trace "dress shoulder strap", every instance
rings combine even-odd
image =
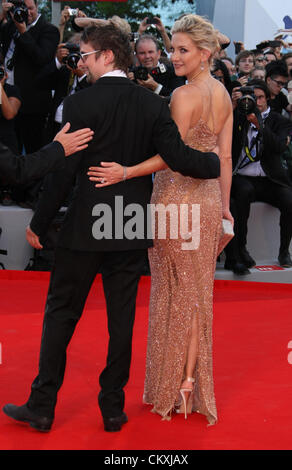
[[[209,126],[213,133],[215,130],[215,121],[213,109],[213,93],[211,88],[208,82],[206,81],[205,83],[207,86],[209,92],[210,100],[210,109],[212,124],[212,128]]]

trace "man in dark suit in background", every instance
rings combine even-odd
[[[128,37],[113,25],[91,26],[84,31],[81,40],[81,57],[80,62],[93,86],[67,98],[64,103],[63,119],[70,121],[73,130],[85,125],[95,132],[94,138],[87,150],[66,160],[66,168],[48,178],[37,209],[27,232],[28,241],[36,248],[41,248],[40,237],[45,233],[67,194],[73,180],[77,179],[73,199],[69,207],[61,230],[48,294],[40,355],[39,372],[32,385],[30,397],[24,406],[6,405],[3,411],[15,420],[28,422],[39,431],[49,431],[53,422],[58,391],[63,383],[66,361],[66,350],[82,312],[90,289],[97,273],[101,271],[107,307],[109,342],[106,366],[100,376],[99,403],[106,431],[119,431],[127,419],[124,410],[124,388],[128,380],[131,360],[132,336],[137,290],[148,247],[152,245],[152,240],[147,237],[147,205],[150,201],[152,186],[152,175],[124,181],[115,185],[97,190],[88,177],[88,168],[102,161],[115,161],[126,166],[135,165],[154,155],[159,153],[171,169],[192,177],[207,178],[218,178],[220,171],[219,158],[214,153],[205,154],[187,147],[181,140],[178,129],[171,117],[167,102],[127,78],[126,72],[132,61],[132,52]],[[142,236],[127,237],[125,227],[129,218],[123,214],[124,208],[131,208],[134,204],[143,209],[144,219],[141,224],[145,229]],[[102,211],[108,216],[103,224],[100,216]],[[107,230],[111,225],[115,228],[113,235]]]
[[[45,135],[46,141],[50,142],[52,139],[61,128],[62,120],[63,102],[66,97],[90,86],[86,76],[83,70],[77,67],[79,46],[80,38],[80,34],[75,34],[69,38],[68,43],[61,43],[58,47],[55,58],[41,70],[36,79],[36,86],[41,89],[54,91],[54,93],[48,115]]]
[[[239,112],[237,105],[234,112],[233,141],[232,151],[233,165],[233,175],[231,194],[233,208],[231,209],[235,222],[234,227],[235,237],[225,249],[226,255],[225,268],[232,270],[237,274],[248,274],[248,269],[256,265],[256,261],[251,257],[247,250],[247,242],[248,222],[251,203],[258,201],[264,202],[280,209],[280,241],[278,261],[281,266],[286,267],[292,266],[289,248],[292,237],[292,183],[286,163],[283,158],[292,130],[292,124],[290,120],[271,110],[268,104],[270,94],[266,83],[260,80],[254,80],[249,83],[254,89],[257,109],[247,116]]]
[[[59,30],[54,26],[46,22],[44,18],[38,12],[36,0],[24,0],[27,10],[27,19],[23,21],[17,21],[11,11],[13,4],[9,2],[2,2],[3,16],[0,28],[0,37],[5,66],[8,73],[7,84],[17,85],[21,92],[22,105],[16,120],[16,126],[19,142],[19,151],[22,152],[24,146],[26,153],[34,152],[43,146],[43,132],[45,123],[52,97],[50,91],[38,89],[35,85],[35,78],[42,68],[54,58],[59,40]]]

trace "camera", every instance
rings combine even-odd
[[[150,70],[143,66],[139,66],[133,67],[129,70],[134,73],[134,78],[137,80],[144,80],[144,81],[148,79],[148,75],[150,74],[154,79],[167,71],[166,67],[164,64],[160,64],[160,65]]]
[[[248,115],[256,112],[257,110],[257,99],[254,93],[254,88],[250,86],[244,86],[239,89],[243,96],[239,99],[237,103],[237,107],[240,113],[244,115]]]
[[[68,49],[69,53],[66,57],[63,58],[62,63],[66,65],[73,69],[77,69],[77,65],[80,59],[80,48],[78,44],[70,43],[66,43],[63,47],[67,49]]]
[[[72,16],[77,16],[78,14],[78,9],[76,9],[68,8],[69,15]]]
[[[149,25],[154,24],[158,24],[158,19],[155,18],[151,16],[152,17],[148,17],[146,21],[146,24],[151,24]]]
[[[0,81],[4,78],[5,74],[5,70],[3,66],[0,66]]]
[[[20,0],[12,0],[13,5],[9,11],[13,16],[14,20],[18,23],[23,23],[24,21],[27,25],[28,17],[28,9],[24,2]]]
[[[144,81],[148,79],[148,70],[146,67],[142,66],[131,67],[130,71],[134,73],[134,76],[135,80],[144,80]]]

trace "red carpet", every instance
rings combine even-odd
[[[105,308],[100,278],[95,282],[83,315],[69,348],[67,370],[64,384],[59,396],[54,425],[50,433],[42,434],[25,425],[19,425],[0,412],[0,450],[99,450],[129,450],[198,449],[203,450],[292,449],[292,366],[288,360],[288,344],[292,339],[292,287],[288,285],[219,281],[215,283],[214,327],[214,375],[219,421],[216,426],[208,427],[205,418],[199,415],[192,415],[186,422],[182,415],[178,415],[170,422],[161,421],[160,417],[150,413],[150,407],[142,404],[142,400],[150,279],[146,277],[141,280],[134,336],[131,378],[126,390],[126,411],[130,419],[120,433],[104,433],[97,404],[98,376],[104,365],[107,341]],[[36,374],[43,312],[48,282],[48,273],[0,271],[1,302],[0,317],[0,341],[2,348],[0,403],[1,408],[6,403],[22,404],[27,398],[32,380]]]

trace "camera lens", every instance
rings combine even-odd
[[[11,12],[13,15],[14,20],[19,23],[23,23],[23,22],[27,23],[28,19],[28,10],[24,2],[14,2],[14,6],[12,7]]]
[[[77,69],[78,68],[77,65],[80,59],[81,55],[78,53],[72,53],[67,56],[67,58],[66,62],[69,67],[73,69]]]

